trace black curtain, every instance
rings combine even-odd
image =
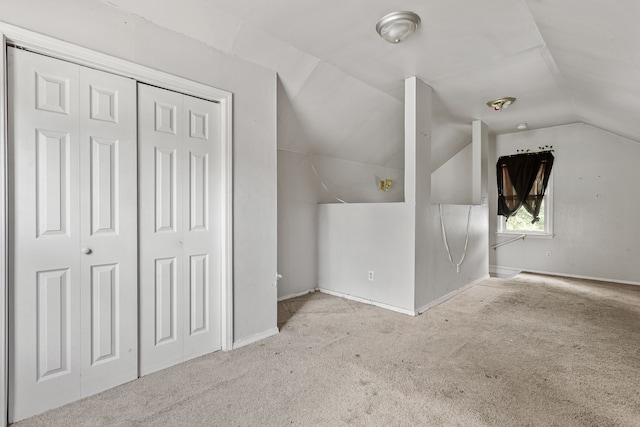
[[[554,159],[553,155],[548,151],[534,153],[526,153],[500,157],[497,163],[498,209],[498,214],[506,217],[507,219],[523,207],[533,216],[532,224],[538,221],[541,206],[551,171]]]

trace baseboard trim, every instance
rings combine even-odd
[[[513,277],[521,272],[523,270],[520,270],[508,267],[504,267],[493,265],[489,265],[489,272],[499,278],[508,279]]]
[[[320,292],[354,301],[376,306],[381,308],[412,316],[416,316],[424,312],[433,307],[438,305],[471,287],[491,277],[487,274],[439,298],[426,304],[414,311],[405,309],[371,300],[325,289],[322,288],[316,289]]]
[[[412,316],[416,315],[415,311],[405,309],[371,300],[342,293],[333,291],[327,289],[319,288],[318,290],[322,293],[354,301],[371,305],[375,306],[400,313]]]
[[[463,292],[469,288],[491,277],[489,274],[486,275],[471,282],[435,300],[428,303],[417,309],[416,314],[421,314],[429,309],[434,307]]]
[[[279,333],[279,329],[276,327],[263,332],[246,337],[238,340],[233,343],[233,351],[240,348],[254,343],[277,334]]]
[[[515,271],[525,273],[530,273],[561,277],[580,279],[613,283],[640,286],[640,282],[634,281],[629,281],[607,278],[589,276],[579,275],[564,273],[552,272],[540,270],[536,270],[524,268],[517,268],[494,266],[490,266],[490,272],[492,268],[494,268],[505,271]]]
[[[277,300],[278,302],[306,295],[317,291],[317,288],[312,288],[314,289],[309,289],[304,291],[292,294],[289,294],[278,298]]]

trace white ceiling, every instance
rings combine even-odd
[[[636,0],[599,1],[595,0],[458,0],[454,1],[432,0],[220,0],[102,0],[107,3],[139,15],[155,23],[204,42],[216,48],[279,72],[280,81],[278,105],[278,147],[284,149],[392,167],[402,167],[403,115],[403,79],[414,74],[432,86],[435,92],[433,141],[434,151],[433,166],[438,166],[470,142],[470,121],[484,119],[493,134],[514,132],[517,124],[526,121],[531,129],[581,121],[640,142],[640,49],[636,46],[640,39],[640,3]],[[420,15],[423,23],[413,37],[396,46],[383,41],[374,30],[379,17],[396,10],[410,10]],[[516,96],[517,102],[508,109],[497,113],[485,106],[488,100],[506,96]]]

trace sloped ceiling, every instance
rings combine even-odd
[[[278,126],[278,147],[284,149],[391,167],[402,167],[403,123],[403,79],[415,74],[434,88],[433,167],[437,167],[470,142],[470,121],[484,119],[493,134],[514,132],[517,124],[526,121],[532,129],[582,121],[640,142],[640,50],[636,45],[640,39],[640,3],[635,0],[618,0],[614,2],[533,0],[450,1],[316,0],[103,0],[109,4],[141,16],[153,22],[273,70],[279,73]],[[399,45],[391,45],[379,38],[374,28],[379,17],[396,10],[410,10],[420,15],[423,22],[414,36]],[[494,112],[485,105],[489,99],[514,95],[518,101],[506,111]]]

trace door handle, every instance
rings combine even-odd
[[[82,253],[88,255],[92,253],[92,249],[88,247],[82,247],[81,250]]]

